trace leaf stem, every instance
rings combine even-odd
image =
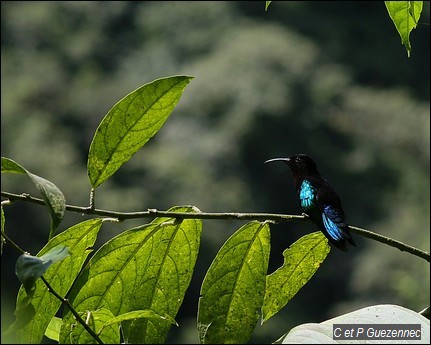
[[[91,188],[90,194],[89,205],[89,210],[92,211],[95,209],[95,188]]]

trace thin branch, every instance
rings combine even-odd
[[[22,254],[23,254],[27,253],[19,247],[2,229],[1,234],[1,236],[8,242],[18,251]]]
[[[430,262],[430,252],[423,251],[414,247],[394,239],[372,232],[368,230],[353,226],[349,226],[349,229],[353,232],[361,235],[364,237],[369,238],[396,248],[397,248],[401,251],[405,251],[422,258]]]
[[[51,293],[65,305],[72,313],[75,317],[76,319],[85,329],[99,344],[104,344],[102,340],[100,338],[91,328],[81,317],[78,313],[73,307],[70,303],[68,299],[61,296],[52,288],[46,279],[42,276],[40,277],[48,289],[49,292]]]
[[[155,209],[148,209],[147,211],[135,212],[121,212],[98,209],[87,207],[83,207],[71,205],[66,205],[66,210],[73,212],[89,215],[96,215],[115,218],[121,220],[154,217],[165,217],[189,219],[213,219],[226,220],[230,219],[239,220],[257,220],[261,221],[270,220],[276,222],[290,221],[305,222],[309,221],[306,217],[297,215],[268,214],[262,213],[213,213],[201,212],[195,213],[162,211]],[[20,201],[29,202],[41,205],[45,205],[44,199],[33,197],[25,193],[20,195],[1,191],[1,195],[11,201]]]
[[[180,212],[160,211],[156,209],[151,209],[141,212],[120,212],[98,209],[94,209],[87,207],[82,207],[70,205],[66,205],[66,210],[83,214],[116,218],[120,220],[153,217],[167,217],[183,219],[214,219],[227,220],[231,219],[238,220],[247,220],[270,221],[275,223],[284,222],[311,222],[307,216],[258,213],[216,213],[198,212],[194,213]],[[351,231],[367,238],[369,238],[422,258],[430,262],[430,253],[416,248],[399,241],[393,239],[358,227],[350,226]],[[43,199],[33,197],[27,194],[19,195],[1,191],[1,195],[11,201],[22,201],[45,205],[45,203]]]
[[[104,344],[102,340],[99,337],[86,323],[80,316],[70,303],[68,299],[64,298],[57,293],[43,276],[40,276],[41,279],[47,287],[48,291],[52,294],[64,304],[65,304],[68,309],[72,312],[76,319],[89,333],[99,344]],[[1,236],[6,239],[6,241],[10,243],[16,250],[23,254],[27,253],[22,249],[9,237],[7,235],[4,231],[1,231]]]

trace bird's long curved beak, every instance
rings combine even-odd
[[[273,158],[275,159],[271,159],[264,162],[264,164],[276,161],[280,161],[289,162],[290,160],[290,158]]]

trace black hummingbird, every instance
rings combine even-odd
[[[299,198],[301,209],[319,228],[332,244],[343,251],[347,251],[346,240],[352,245],[356,246],[350,233],[346,219],[339,196],[330,185],[326,179],[321,176],[313,159],[305,154],[296,154],[286,158],[276,158],[268,160],[265,163],[277,161],[282,161],[286,163],[292,171],[294,186]]]

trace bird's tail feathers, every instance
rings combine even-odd
[[[322,219],[323,221],[324,233],[331,243],[335,245],[338,248],[344,251],[347,251],[346,241],[350,243],[351,245],[356,247],[356,244],[353,239],[350,233],[347,225],[343,221],[343,226],[337,224],[331,219],[324,214],[323,213]]]

